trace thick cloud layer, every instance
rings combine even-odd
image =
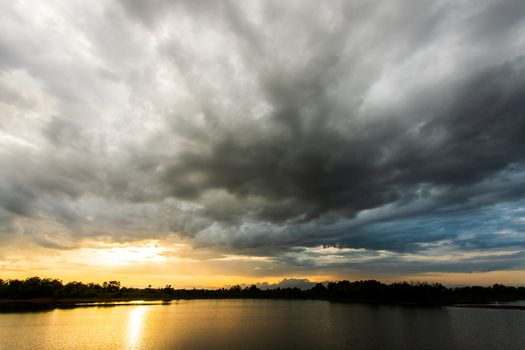
[[[23,2],[1,4],[0,46],[0,240],[28,236],[45,247],[70,248],[87,236],[123,241],[179,235],[193,245],[275,257],[284,264],[307,264],[310,248],[323,245],[345,249],[365,249],[372,258],[379,250],[402,254],[441,251],[522,251],[525,246],[523,203],[525,185],[525,6],[522,1],[390,1],[379,5],[364,1],[239,2],[229,1],[144,1],[99,2],[95,5],[61,1],[37,5]],[[479,264],[481,270],[525,267],[522,256],[509,254]],[[452,265],[437,261],[436,267],[422,264],[418,271],[471,271],[476,262]],[[343,252],[334,267],[357,267]],[[379,267],[396,266],[395,258],[383,265],[381,256]]]

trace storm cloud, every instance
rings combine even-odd
[[[489,1],[313,1],[149,1],[99,1],[93,6],[74,1],[32,5],[25,1],[1,3],[0,43],[0,241],[26,236],[43,246],[66,250],[87,237],[123,242],[176,235],[195,247],[207,247],[230,253],[265,255],[284,266],[314,268],[317,256],[312,247],[341,250],[338,254],[326,253],[327,265],[337,269],[389,270],[393,265],[406,272],[445,271],[483,271],[524,268],[525,228],[525,58],[525,4],[519,0]],[[417,267],[403,262],[403,254],[470,253],[497,254],[454,261],[421,261]],[[362,250],[373,262],[362,263],[356,252]]]

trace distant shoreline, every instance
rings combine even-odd
[[[314,298],[280,297],[188,297],[166,298],[151,297],[139,298],[126,297],[118,298],[66,298],[62,299],[46,298],[22,299],[0,299],[0,313],[5,312],[20,312],[49,311],[57,309],[69,309],[91,307],[141,306],[142,305],[167,305],[174,301],[185,300],[231,300],[235,299],[252,300],[313,300],[374,305],[383,305],[413,307],[445,307],[468,308],[501,309],[499,310],[521,310],[525,311],[525,305],[490,304],[491,301],[485,304],[477,303],[448,304],[444,303],[406,302],[382,302],[371,300],[355,300],[331,298]]]
[[[519,305],[512,305],[492,304],[459,304],[455,305],[448,305],[452,307],[469,308],[478,308],[493,309],[514,310],[524,310],[525,312],[525,306]]]
[[[180,300],[217,299],[320,300],[349,303],[364,303],[372,305],[395,305],[428,307],[457,306],[509,309],[523,309],[523,303],[508,304],[513,301],[525,300],[525,287],[506,286],[498,284],[488,287],[475,286],[456,288],[448,288],[440,284],[398,282],[390,284],[386,284],[373,280],[349,281],[345,280],[325,283],[318,283],[309,289],[289,288],[260,289],[255,285],[247,287],[235,286],[213,290],[203,289],[176,289],[169,285],[162,288],[131,288],[121,286],[120,281],[109,281],[102,284],[75,282],[63,283],[57,279],[34,277],[23,280],[0,280],[0,312],[22,310],[44,310],[48,309],[96,306],[115,306],[120,304],[141,303]]]

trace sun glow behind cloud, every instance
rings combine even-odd
[[[170,284],[178,288],[189,288],[196,287],[217,288],[240,283],[249,284],[261,282],[277,283],[286,278],[308,279],[312,281],[327,281],[345,278],[356,279],[375,278],[390,282],[402,279],[437,281],[447,284],[475,283],[490,284],[495,280],[510,284],[518,283],[524,272],[519,270],[492,272],[479,270],[479,263],[498,264],[519,251],[497,251],[477,253],[456,251],[452,254],[442,254],[437,251],[435,255],[409,253],[403,254],[387,251],[316,246],[293,250],[284,256],[254,256],[242,254],[221,253],[209,248],[196,249],[187,244],[158,240],[148,240],[129,243],[95,242],[85,242],[85,247],[56,251],[52,254],[49,248],[36,248],[29,251],[21,247],[0,259],[0,266],[4,272],[3,278],[24,278],[35,274],[45,277],[58,277],[66,281],[79,280],[85,282],[100,282],[117,279],[127,286],[144,287],[150,284],[159,287]],[[448,273],[441,270],[452,270],[469,263],[473,271],[467,274],[460,272]],[[398,266],[409,272],[404,274],[397,270]],[[364,265],[368,268],[366,273],[361,272]],[[340,271],[340,266],[345,266],[343,275]],[[447,264],[451,267],[441,268],[441,264]],[[438,271],[429,272],[425,270],[435,270],[438,265]]]
[[[78,253],[86,262],[98,265],[111,266],[129,265],[136,263],[162,263],[168,261],[168,258],[162,254],[166,253],[167,249],[158,245],[158,242],[148,242],[140,245],[126,244],[117,244],[119,245],[104,244],[99,248],[81,248]],[[174,261],[174,258],[169,259]]]

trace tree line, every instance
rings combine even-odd
[[[471,286],[448,288],[438,283],[415,282],[417,283],[399,282],[387,284],[374,280],[350,281],[344,280],[322,284],[318,283],[312,288],[305,290],[294,288],[279,288],[262,290],[254,285],[247,287],[235,286],[213,290],[209,289],[175,289],[170,284],[162,288],[135,288],[123,287],[119,281],[108,281],[101,284],[95,283],[72,282],[64,283],[58,279],[31,277],[24,280],[15,279],[5,280],[0,279],[0,299],[9,300],[52,299],[86,299],[101,300],[142,298],[149,299],[186,299],[209,298],[279,298],[302,299],[320,299],[378,303],[435,304],[439,305],[457,303],[476,303],[499,300],[514,300],[525,299],[525,287],[506,286],[501,284],[496,284],[487,287],[477,286]]]

